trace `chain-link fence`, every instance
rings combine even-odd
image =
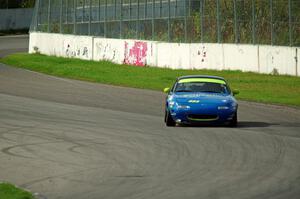
[[[199,42],[212,43],[240,43],[300,46],[300,0],[36,0],[35,11],[31,31],[35,31],[70,34],[81,35],[90,35],[111,38],[139,39],[174,42],[191,42],[195,43]]]

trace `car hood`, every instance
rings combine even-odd
[[[232,103],[234,100],[232,96],[228,94],[212,93],[181,93],[177,94],[174,94],[173,97],[174,101],[175,101],[181,104],[223,104]]]

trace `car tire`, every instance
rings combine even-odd
[[[236,111],[232,119],[229,123],[229,127],[237,127],[238,119],[237,113]]]
[[[171,115],[169,111],[166,111],[165,114],[165,120],[166,126],[172,127],[170,126],[175,126],[176,124]]]

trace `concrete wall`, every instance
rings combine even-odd
[[[33,13],[33,9],[31,8],[27,8],[29,9],[0,9],[0,30],[10,30],[25,29],[29,29]]]
[[[122,63],[142,66],[146,65],[176,69],[196,69],[237,70],[264,73],[286,74],[287,75],[299,76],[300,68],[298,61],[300,58],[300,48],[294,47],[287,47],[259,45],[223,44],[201,44],[165,43],[153,41],[126,40],[116,39],[100,38],[88,36],[79,36],[33,32],[30,35],[29,53],[39,52],[43,54],[65,57],[72,57],[90,60],[108,60],[120,64]]]

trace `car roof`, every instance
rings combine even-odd
[[[190,75],[186,76],[182,76],[177,78],[177,80],[185,79],[190,78],[208,78],[215,79],[224,80],[224,81],[226,80],[222,77],[217,76],[205,75]]]

